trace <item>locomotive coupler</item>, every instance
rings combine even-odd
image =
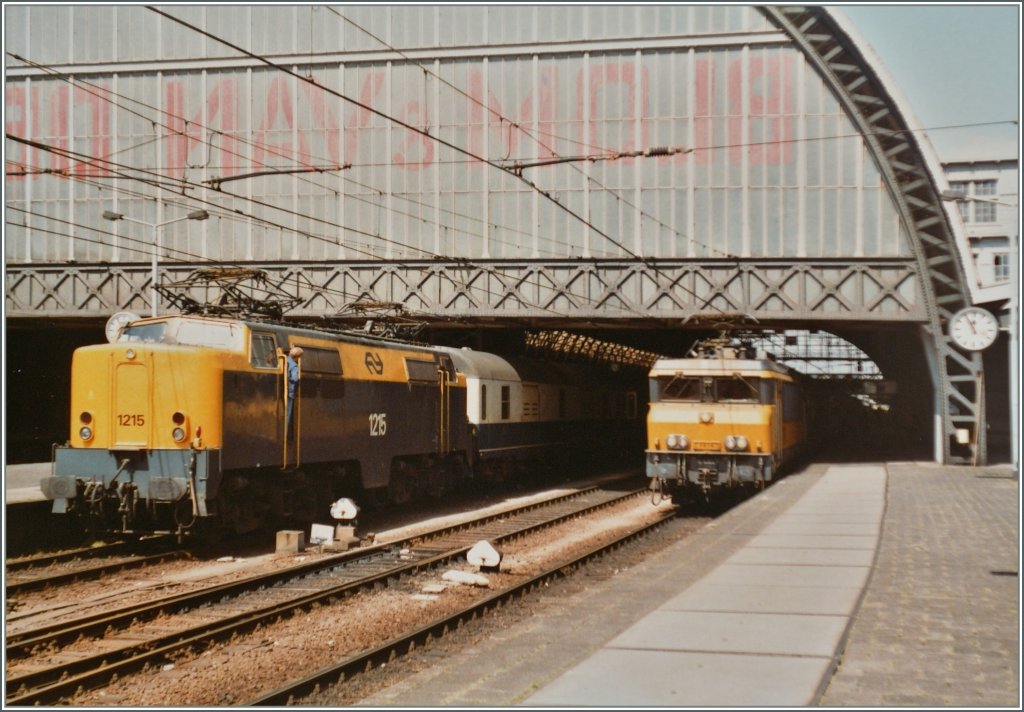
[[[123,483],[119,486],[118,493],[118,501],[119,499],[118,511],[121,516],[121,527],[123,532],[131,531],[134,527],[134,522],[137,504],[139,499],[137,486],[133,483]]]
[[[191,449],[188,466],[189,484],[189,495],[192,506],[193,519],[199,518],[199,505],[197,497],[196,475],[197,471],[197,447]]]
[[[85,482],[83,493],[83,498],[87,505],[88,513],[90,517],[97,517],[102,515],[103,507],[103,501],[105,494],[105,488],[103,482],[94,479]]]
[[[699,468],[697,471],[698,475],[698,480],[703,494],[706,499],[714,481],[717,481],[718,475],[718,470],[713,468]]]

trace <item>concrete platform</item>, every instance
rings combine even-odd
[[[886,473],[882,465],[833,466],[800,499],[710,573],[604,645],[600,651],[522,701],[529,706],[666,705],[765,706],[809,705],[815,701],[831,669],[868,578],[879,538],[885,499]],[[851,550],[817,545],[836,536],[855,546]],[[789,547],[768,547],[778,536],[791,536]]]
[[[5,505],[22,504],[46,501],[38,484],[41,479],[51,475],[52,463],[32,463],[34,464],[4,465],[4,475]]]
[[[1007,466],[982,468],[946,467],[926,462],[858,465],[816,465],[784,479],[692,535],[604,581],[582,580],[466,648],[439,650],[424,669],[360,702],[364,706],[695,707],[1020,707],[1019,483],[1016,472]]]

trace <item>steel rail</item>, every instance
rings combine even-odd
[[[33,648],[57,646],[76,640],[80,637],[99,635],[110,629],[124,628],[131,624],[228,598],[262,587],[270,587],[291,579],[300,578],[341,565],[386,554],[391,549],[450,535],[469,528],[482,526],[502,518],[585,496],[599,489],[595,486],[541,500],[508,510],[493,513],[399,540],[363,547],[265,574],[261,574],[222,584],[117,609],[80,617],[75,620],[43,626],[7,635],[6,658],[11,659],[27,656]]]
[[[10,582],[6,584],[5,590],[8,597],[28,591],[33,591],[78,580],[101,578],[102,576],[124,570],[139,568],[169,560],[189,556],[190,552],[182,550],[177,550],[111,562],[103,563],[21,581]]]
[[[103,555],[111,555],[128,548],[128,542],[122,541],[96,547],[84,547],[51,554],[44,554],[10,560],[5,563],[5,569],[8,574],[32,568],[40,568],[81,558],[85,559]]]
[[[552,579],[563,577],[586,563],[646,534],[674,517],[676,512],[672,511],[665,514],[659,519],[612,541],[594,548],[570,561],[560,563],[526,581],[491,595],[456,612],[425,625],[409,633],[395,637],[379,646],[324,668],[301,680],[282,687],[247,703],[243,706],[271,706],[299,704],[301,698],[320,692],[323,687],[340,684],[352,676],[375,668],[404,654],[408,654],[453,630],[457,630],[467,621],[472,620],[518,597],[523,597]]]
[[[303,594],[282,602],[225,618],[212,624],[207,623],[121,648],[7,678],[7,689],[12,692],[5,701],[9,706],[57,703],[82,689],[93,689],[119,677],[163,660],[173,653],[204,648],[219,640],[246,632],[322,602],[345,596],[368,587],[386,585],[388,581],[424,571],[466,554],[473,544],[462,544],[426,558],[391,567],[385,571],[310,593]],[[496,543],[508,541],[644,494],[647,489],[640,489],[564,513],[543,521],[531,522],[490,539]],[[596,487],[585,491],[563,495],[515,509],[512,513],[523,514],[543,506],[562,503],[592,493]],[[510,511],[481,517],[489,523],[510,517]],[[410,537],[409,541],[421,541],[439,538],[428,533]],[[467,522],[442,529],[459,531],[467,528]],[[401,543],[391,543],[383,546],[394,548]]]

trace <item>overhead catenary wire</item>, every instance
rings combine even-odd
[[[229,215],[241,216],[253,221],[260,222],[279,229],[314,239],[318,239],[333,245],[340,245],[337,241],[276,223],[267,219],[249,215],[237,209],[227,211]],[[8,134],[7,139],[32,145],[43,150],[53,152],[68,158],[83,158],[94,161],[99,160],[94,157],[58,147],[51,146]],[[515,281],[517,277],[505,274],[499,270],[474,264],[466,259],[444,258],[486,271],[496,277]],[[111,170],[124,178],[135,180],[166,189],[168,187],[157,180],[121,174]],[[534,304],[520,295],[516,298],[532,308],[550,312],[555,315],[561,315],[557,311],[543,305]],[[470,285],[460,283],[447,272],[443,274],[455,287],[470,290]],[[193,197],[192,201],[208,205],[216,211],[225,208],[211,201]],[[577,299],[584,303],[592,303],[589,298],[566,291],[567,296]],[[491,296],[505,296],[480,286],[472,288]],[[294,213],[295,212],[250,198],[249,200],[258,204]],[[143,173],[154,173],[146,170],[128,167],[127,170],[133,170]],[[373,260],[378,256],[366,250],[365,255]],[[439,257],[419,248],[415,248],[425,253],[431,258]],[[56,174],[60,177],[81,180],[81,178]],[[111,162],[103,162],[113,166],[118,165]],[[161,174],[153,174],[162,178]],[[377,237],[367,233],[371,237]]]
[[[46,72],[78,88],[86,87],[84,91],[116,107],[168,131],[168,135],[149,140],[143,143],[148,143],[177,135],[207,146],[211,149],[217,149],[212,139],[196,139],[186,130],[182,131],[124,106],[109,97],[113,96],[128,101],[181,122],[185,127],[194,126],[212,134],[214,138],[224,133],[164,109],[150,105],[135,98],[124,95],[33,61],[9,51],[7,54],[24,63]],[[427,203],[415,200],[404,194],[392,192],[392,197],[419,207],[438,211],[444,214],[475,223],[488,224],[478,216],[452,210],[440,204]],[[291,158],[289,154],[276,150],[274,146],[266,146],[239,136],[231,136],[232,140],[273,155]],[[381,190],[343,175],[342,180],[366,191],[367,195],[378,195]],[[483,238],[482,234],[472,232],[442,223],[435,223],[444,230],[477,238]],[[379,204],[372,202],[370,198],[355,192],[344,192],[345,197],[381,208]],[[42,168],[34,171],[13,173],[15,175],[25,175],[66,173],[67,170]],[[311,180],[299,178],[304,182],[317,188],[329,191],[335,195],[340,195],[338,189],[317,183]],[[428,221],[420,215],[387,207],[390,212],[415,219],[425,223]],[[222,146],[218,149],[232,156],[247,160],[255,160],[246,155]],[[319,173],[325,172],[325,167],[305,164],[299,168]],[[527,236],[531,234],[505,226],[498,225],[501,229],[513,234]],[[249,198],[219,188],[221,194],[245,200]],[[541,237],[542,242],[554,244],[555,238]],[[554,257],[560,256],[554,249],[548,247],[547,251]],[[390,165],[360,163],[359,167]],[[497,244],[514,244],[501,240],[491,239]],[[294,172],[286,168],[275,172]],[[305,216],[311,219],[321,221],[314,216]],[[342,229],[359,230],[342,226]],[[218,182],[225,182],[225,178]],[[122,150],[131,150],[131,147]],[[197,188],[202,186],[194,184]]]
[[[257,218],[254,216],[246,216],[253,220],[257,220],[268,224],[279,229],[286,230],[310,237],[318,237],[309,233],[275,223],[272,222],[265,219]],[[235,197],[253,202],[257,204],[286,212],[295,215],[299,215],[296,212],[282,207],[256,200],[252,198],[230,194]],[[516,280],[516,277],[503,274],[502,272],[491,267],[486,270],[498,278],[503,277],[512,280]],[[157,176],[160,178],[167,178],[161,174],[132,167],[121,166],[128,170],[132,170],[152,174]],[[379,235],[375,235],[364,231],[359,231],[352,228],[347,228],[360,232],[368,236],[377,238],[385,241],[389,241],[388,238],[384,238]],[[588,304],[591,300],[581,295],[575,295],[568,291],[567,295],[581,300]],[[428,251],[401,243],[395,243],[401,246],[427,253]],[[314,218],[310,218],[320,222],[324,222],[346,230],[345,226],[340,226],[334,223],[320,219]],[[168,185],[161,185],[150,180],[148,181],[142,181],[155,186],[155,187],[168,188]],[[85,157],[84,154],[79,154],[88,160],[92,164],[101,159],[94,157]],[[555,313],[558,313],[553,310],[539,305],[530,305],[536,308],[538,308]],[[43,148],[42,144],[38,144],[38,142],[30,142],[29,145],[34,145],[39,148]],[[520,294],[517,298],[524,303],[529,303],[528,300],[523,299]],[[458,282],[449,276],[449,280],[454,284],[458,286]],[[447,258],[458,261],[469,262],[464,259],[460,260],[457,258]],[[189,182],[182,179],[178,179],[182,184],[186,184]],[[134,176],[122,176],[120,177],[132,178],[141,180]],[[7,136],[13,140],[18,140],[17,138],[10,135]],[[336,241],[326,240],[334,244],[341,244]],[[20,61],[28,62],[24,58],[18,57]],[[679,285],[686,291],[690,291],[685,286]],[[102,93],[110,93],[109,90],[104,89]],[[190,184],[190,187],[201,187],[194,184]],[[483,290],[489,294],[494,294],[489,290]],[[203,201],[209,204],[214,205],[208,201]],[[241,213],[241,211],[235,210],[236,213]],[[372,253],[368,256],[375,257]],[[70,155],[65,155],[65,157],[70,157]],[[66,152],[70,154],[75,152]],[[302,216],[307,218],[310,216]]]
[[[439,136],[435,136],[430,133],[337,91],[322,85],[314,80],[235,44],[206,30],[153,6],[145,6],[151,11],[259,62],[352,104],[383,119],[431,140],[445,147],[507,174],[515,175],[502,166],[484,157],[478,155]],[[635,259],[643,260],[617,240],[590,223],[587,219],[563,205],[547,191],[543,190],[531,181],[520,175],[516,178],[528,185],[541,195],[600,236],[610,242]]]

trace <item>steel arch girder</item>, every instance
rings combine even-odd
[[[980,353],[964,354],[958,352],[945,328],[953,312],[972,303],[960,254],[927,164],[896,104],[866,60],[822,6],[764,6],[762,12],[793,39],[835,94],[864,138],[865,144],[874,156],[911,239],[911,246],[919,267],[928,334],[941,397],[942,461],[961,464],[968,460],[951,453],[951,441],[962,426],[969,423],[975,464],[987,464],[986,422],[983,393],[983,365]]]

